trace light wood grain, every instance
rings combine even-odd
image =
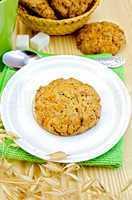
[[[119,54],[123,55],[126,59],[126,84],[128,87],[130,93],[132,94],[132,39],[132,0],[104,0],[101,5],[95,12],[92,16],[90,20],[91,21],[97,21],[106,20],[115,22],[119,24],[125,31],[125,32],[127,39],[127,45],[125,49]],[[87,173],[91,175],[96,175],[100,179],[102,183],[104,183],[108,190],[112,191],[113,193],[117,193],[123,186],[127,184],[128,180],[132,178],[132,122],[125,136],[124,162],[123,167],[119,169],[115,169],[91,168],[92,167],[86,168]],[[76,55],[80,54],[79,50],[76,47],[75,39],[74,36],[69,35],[71,36],[54,36],[51,38],[51,42],[49,47],[46,52],[48,52],[56,54],[76,54]],[[27,33],[31,34],[33,33],[29,30],[19,21],[17,28],[18,33]],[[124,194],[124,199],[127,200],[131,200],[132,198],[132,194],[130,190]]]

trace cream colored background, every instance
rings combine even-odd
[[[125,49],[119,54],[123,55],[126,59],[126,83],[130,93],[132,94],[132,0],[104,0],[92,16],[90,20],[90,21],[107,20],[115,22],[119,24],[125,31],[127,39],[127,45]],[[91,168],[91,167],[86,169],[88,174],[93,175],[93,174],[99,177],[102,183],[106,186],[108,190],[112,191],[113,193],[117,193],[120,189],[121,188],[128,183],[128,182],[132,177],[132,122],[125,136],[124,162],[123,167],[119,169],[115,169]],[[57,37],[55,36],[51,38],[51,42],[49,48],[47,52],[58,54],[79,54],[81,53],[77,50],[74,36],[65,36]],[[26,28],[19,20],[17,24],[17,32],[20,33],[31,33],[31,31]],[[127,200],[131,200],[132,198],[132,194],[129,189],[129,191],[124,194],[124,199]]]

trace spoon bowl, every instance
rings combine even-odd
[[[38,54],[34,52],[29,50],[22,50],[24,51],[18,50],[14,50],[12,51],[6,52],[3,56],[3,58],[2,59],[4,64],[12,68],[14,68],[19,69],[25,65],[32,59],[32,60],[40,57],[37,55]]]

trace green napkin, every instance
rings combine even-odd
[[[94,159],[87,161],[81,162],[80,165],[87,166],[95,166],[114,167],[118,167],[122,165],[123,157],[123,147],[124,139],[122,138],[113,148],[106,153]],[[6,139],[3,144],[0,144],[0,157],[3,157],[7,159],[19,160],[32,162],[37,163],[44,163],[45,161],[34,156],[26,152],[22,149],[18,147],[15,147],[11,144],[13,144],[13,141]],[[13,69],[9,68],[6,66],[5,66],[0,76],[0,93],[2,92],[7,82],[16,71]],[[124,68],[125,67],[121,66],[113,70],[122,80],[124,80]],[[100,54],[96,55],[81,55],[84,57],[94,59],[98,58],[111,57],[111,55],[109,54]],[[39,54],[39,55],[44,57],[51,56],[53,55],[43,54]]]

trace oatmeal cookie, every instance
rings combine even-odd
[[[76,135],[96,125],[100,117],[101,106],[100,102],[100,98],[96,91],[89,85],[81,82],[73,78],[67,79],[58,79],[51,82],[46,86],[39,88],[36,93],[34,107],[34,114],[37,121],[43,128],[54,134],[62,136],[69,136]]]
[[[56,17],[54,11],[49,5],[48,1],[46,0],[20,0],[20,4],[31,10],[35,13],[41,17],[52,19],[56,19]]]
[[[113,23],[109,22],[95,22],[97,23],[93,23],[85,25],[78,33],[76,39],[78,48],[84,53],[88,54],[105,53],[110,53],[114,55],[118,52],[125,43],[126,42],[125,37],[123,30],[121,30],[119,26]]]
[[[91,4],[94,1],[92,0],[51,0],[51,4],[54,9],[64,18],[70,18],[81,15],[82,14],[90,8]]]

